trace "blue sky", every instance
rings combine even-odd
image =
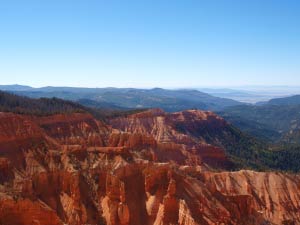
[[[300,2],[296,0],[242,0],[142,0],[136,1],[94,0],[29,0],[25,1],[3,0],[0,4],[0,84],[25,84],[35,86],[76,86],[99,87],[113,86],[120,87],[188,87],[211,86],[273,85],[300,85]]]

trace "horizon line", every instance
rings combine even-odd
[[[298,85],[283,85],[285,84],[279,85],[278,84],[272,85],[257,84],[231,85],[209,85],[189,86],[167,86],[169,87],[163,86],[150,86],[152,87],[146,86],[100,86],[72,86],[64,85],[60,86],[60,85],[57,86],[53,85],[39,86],[24,84],[20,84],[17,83],[13,84],[0,84],[0,86],[20,86],[29,87],[35,89],[45,88],[49,87],[58,88],[80,88],[101,89],[106,89],[110,88],[123,89],[154,89],[158,88],[163,89],[199,89],[206,88],[213,89],[234,88],[264,88],[262,87],[271,88],[300,88],[300,84]]]

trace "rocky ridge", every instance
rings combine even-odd
[[[230,164],[221,141],[214,138],[215,130],[227,133],[228,123],[213,113],[193,110],[169,114],[159,110],[151,110],[145,112],[114,119],[107,124],[95,119],[90,114],[78,113],[65,115],[39,116],[28,116],[0,112],[0,224],[8,225],[23,224],[62,224],[79,225],[83,224],[136,225],[153,225],[178,224],[182,225],[211,224],[279,224],[300,224],[300,176],[273,172],[255,172],[247,170],[232,172],[221,171],[217,172],[211,168],[226,169]]]

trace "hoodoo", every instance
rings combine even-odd
[[[226,148],[221,139],[221,134],[234,135],[230,130],[230,125],[220,117],[210,112],[192,110],[175,113],[166,113],[160,110],[150,110],[145,112],[114,118],[105,123],[86,113],[59,114],[47,116],[34,116],[5,113],[0,113],[0,156],[0,223],[5,225],[24,224],[68,224],[72,225],[87,224],[136,225],[145,224],[154,225],[169,224],[191,225],[200,224],[300,224],[300,196],[299,192],[300,176],[273,172],[255,172],[247,170],[232,172],[219,171],[229,169],[232,164],[226,153]]]

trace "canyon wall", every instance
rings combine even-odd
[[[251,225],[256,224],[300,224],[300,176],[275,172],[257,172],[246,170],[232,172],[224,171],[231,165],[224,148],[212,137],[215,130],[226,133],[228,124],[221,118],[210,112],[194,110],[168,114],[160,110],[152,110],[141,113],[113,119],[107,124],[95,119],[90,115],[80,113],[39,117],[0,112],[0,225],[22,225],[33,224],[46,225],[59,224],[80,225],[84,224],[133,225],[157,225],[178,224],[182,225],[213,224]]]

